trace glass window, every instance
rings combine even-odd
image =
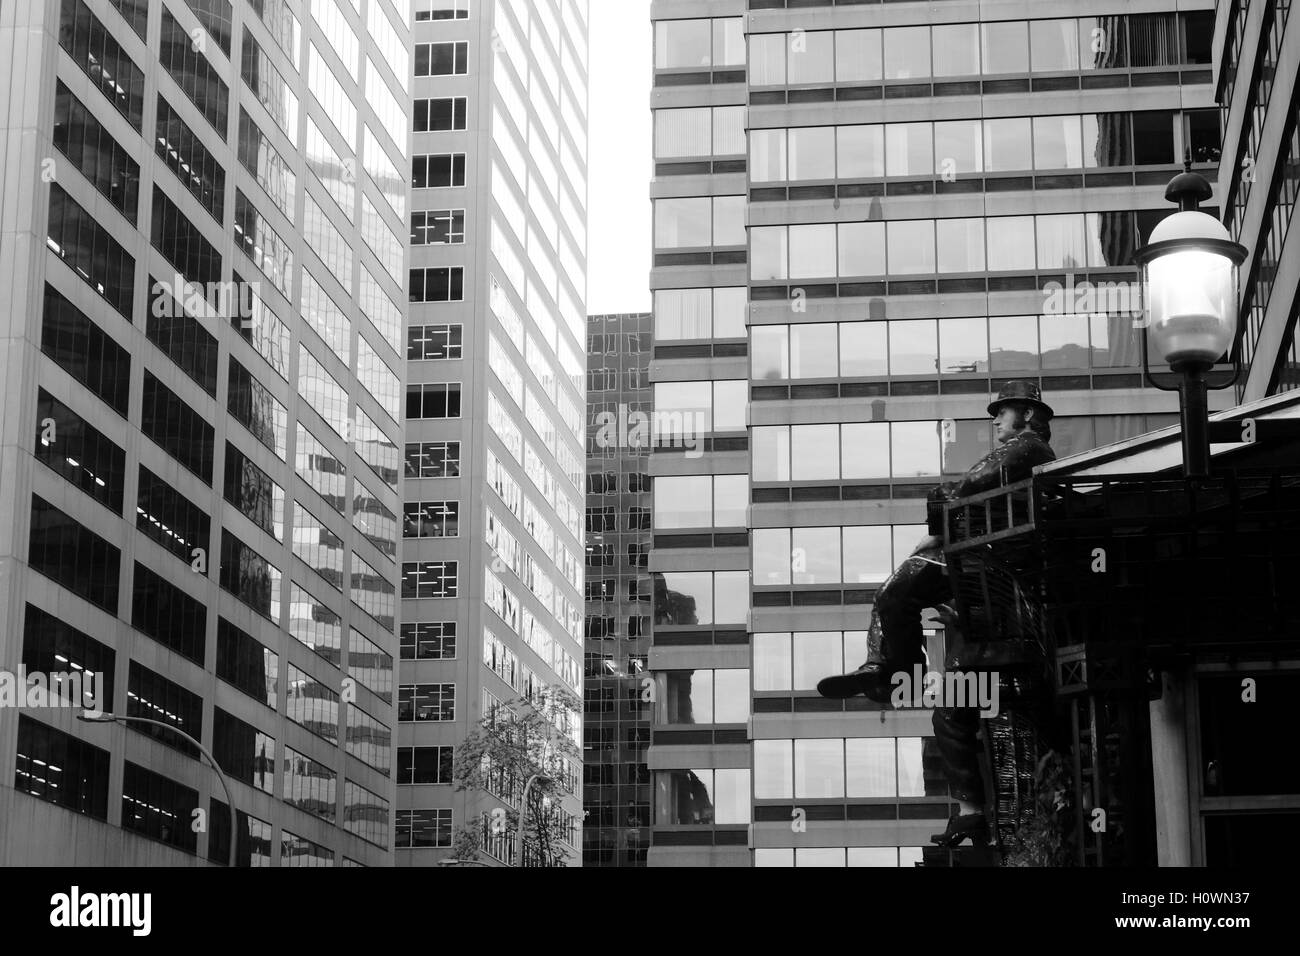
[[[788,275],[787,265],[788,235],[786,226],[769,226],[750,228],[750,250],[749,257],[751,278],[757,281],[785,279]]]
[[[1036,216],[1037,250],[1037,264],[1039,269],[1065,269],[1072,272],[1086,267],[1088,258],[1085,243],[1084,218],[1082,214]]]
[[[896,375],[907,374],[934,375],[938,370],[937,328],[935,320],[909,320],[891,322],[889,326],[890,340],[890,373]]]
[[[715,618],[714,623],[721,625],[745,625],[749,613],[750,593],[750,575],[748,571],[719,571],[714,574],[715,606],[714,610]]]
[[[983,168],[983,128],[980,120],[961,120],[934,123],[934,149],[936,172],[941,175],[982,172]]]
[[[739,475],[720,475],[714,477],[714,515],[713,522],[716,527],[745,527],[749,500],[749,475]]]
[[[714,670],[714,723],[746,723],[750,715],[750,672],[746,667]]]
[[[1037,336],[1037,321],[1035,316],[1000,316],[989,318],[990,358],[991,371],[995,374],[1014,371],[1036,370],[1039,366],[1039,350]]]
[[[932,39],[934,68],[932,73],[936,77],[971,76],[980,74],[978,23],[973,23],[935,25],[932,29]]]
[[[1078,20],[1068,19],[1030,20],[1030,37],[1031,67],[1034,72],[1078,71],[1079,65]]]
[[[833,180],[835,176],[835,127],[818,127],[794,128],[788,131],[788,157],[789,169],[788,178],[792,180]]]
[[[659,529],[708,527],[712,525],[711,502],[711,476],[688,476],[674,477],[660,476],[655,484],[654,507],[655,527]]]
[[[773,427],[756,427],[751,430],[751,451],[753,475],[755,481],[790,481],[790,439],[788,426],[775,426]]]
[[[711,110],[707,107],[686,109],[662,109],[654,111],[655,131],[655,157],[660,158],[670,158],[707,156],[711,154]]]
[[[888,525],[847,527],[843,528],[843,559],[845,583],[873,583],[882,582],[888,578],[895,566],[891,553],[891,529]]]
[[[884,125],[841,126],[836,128],[836,147],[838,178],[876,178],[885,176]]]
[[[1082,140],[1081,151],[1086,168],[1126,166],[1133,164],[1133,146],[1129,132],[1130,115],[1122,112],[1082,114]],[[1217,112],[1215,122],[1217,130]]]
[[[753,564],[754,582],[755,586],[786,585],[791,584],[791,534],[789,529],[753,529],[752,534],[754,560]]]
[[[884,32],[884,79],[906,79],[925,78],[931,76],[930,45],[930,28],[925,26],[888,28]]]
[[[1000,74],[1025,73],[1029,71],[1029,49],[1027,23],[1023,21],[981,23],[981,52],[986,74]]]
[[[1125,27],[1126,16],[1119,14],[1096,17],[1081,17],[1078,21],[1081,67],[1086,70],[1121,68],[1127,66],[1127,37]]]
[[[838,223],[838,275],[842,277],[867,276],[880,276],[886,274],[885,251],[885,224],[881,222]]]
[[[1134,162],[1138,165],[1159,165],[1174,163],[1173,114],[1167,111],[1142,111],[1132,113],[1133,130]]]
[[[886,479],[890,476],[889,439],[889,424],[885,422],[873,423],[846,423],[841,425],[842,475],[843,479]],[[846,552],[846,575],[848,565]]]
[[[789,227],[789,278],[793,280],[809,278],[833,277],[836,273],[837,258],[836,253],[836,228],[834,224],[816,224],[812,225],[793,225]]]
[[[693,68],[709,68],[712,64],[712,21],[705,19],[661,20],[656,23],[656,69]]]
[[[661,625],[705,625],[713,623],[712,573],[708,572],[661,572],[655,574],[655,623]]]
[[[839,464],[838,460],[839,438],[838,425],[792,425],[792,479],[796,481],[831,480],[839,478]]]
[[[887,224],[888,267],[890,275],[933,274],[936,270],[936,251],[933,219],[892,221]]]
[[[801,31],[790,38],[788,60],[788,85],[830,85],[834,79],[834,36],[832,31]]]
[[[980,218],[963,218],[959,219],[941,219],[936,221],[937,267],[938,272],[948,274],[985,271],[984,242],[984,220]]]
[[[791,563],[793,583],[797,585],[839,583],[841,579],[840,554],[840,527],[835,527],[821,528],[796,528],[791,531]],[[830,428],[837,430],[836,426],[817,426]]]
[[[789,36],[784,33],[757,33],[749,35],[749,81],[752,86],[786,85],[786,50]]]
[[[756,129],[750,131],[749,141],[750,153],[749,167],[752,183],[785,181],[790,178],[787,171],[786,152],[787,129]],[[657,115],[666,111],[656,111]]]
[[[1026,117],[984,120],[984,144],[985,156],[984,167],[986,172],[1025,171],[1033,168],[1030,118]]]
[[[673,382],[655,384],[655,400],[656,420],[660,422],[674,434],[704,433],[713,430],[712,419],[712,382]]]
[[[665,673],[665,722],[671,724],[714,724],[713,687],[714,670],[700,670],[696,671],[669,671]]]
[[[791,325],[789,331],[789,348],[790,378],[834,378],[838,373],[837,350],[838,326],[833,323]]]
[[[942,449],[943,457],[943,474],[948,475],[961,475],[990,450],[992,443],[992,433],[990,421],[954,421],[951,428],[944,428]]]
[[[747,196],[736,196],[714,197],[713,202],[713,219],[711,243],[716,246],[744,246],[746,242],[745,213],[747,202]]]
[[[881,29],[863,29],[859,30],[835,30],[836,62],[836,80],[840,83],[869,82],[879,82],[883,75],[883,62]]]
[[[1036,256],[1034,225],[1034,216],[1003,217],[986,219],[986,245],[989,271],[1031,271],[1035,268]]]
[[[655,201],[655,248],[708,247],[711,243],[711,220],[712,200],[708,197],[659,199]]]
[[[934,421],[913,422],[894,422],[891,426],[892,468],[894,477],[918,477],[940,474],[939,449],[939,431]]]
[[[960,319],[948,318],[939,320],[940,363],[939,368],[941,373],[970,373],[987,372],[989,367],[987,320],[981,317]]]
[[[814,690],[817,682],[827,675],[841,673],[845,670],[842,634],[837,632],[801,632],[793,634],[793,690]]]
[[[1072,114],[1061,116],[1042,116],[1033,118],[1034,169],[1077,169],[1083,166],[1080,116]]]
[[[784,380],[790,377],[789,347],[788,343],[789,327],[784,325],[775,326],[755,326],[751,331],[751,379],[756,380]]]
[[[897,794],[897,776],[895,758],[895,738],[889,737],[871,738],[850,738],[845,741],[847,777],[847,797],[852,798],[894,798]]]
[[[840,322],[840,375],[847,377],[883,376],[888,374],[888,344],[887,323],[883,321]]]
[[[934,174],[933,124],[926,122],[913,123],[894,123],[886,125],[886,176],[925,176]]]
[[[791,635],[787,633],[757,633],[752,636],[754,687],[754,691],[775,691],[792,689],[791,676]]]
[[[754,798],[759,799],[772,799],[791,798],[793,794],[793,771],[792,748],[793,740],[754,740]]]
[[[795,796],[813,798],[838,798],[844,796],[844,741],[839,738],[825,739],[798,739],[794,741]]]
[[[1089,367],[1088,316],[1084,314],[1053,315],[1040,316],[1040,334],[1042,365],[1044,369],[1058,368],[1085,369]]]

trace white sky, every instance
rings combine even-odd
[[[650,112],[652,37],[649,0],[590,0],[589,90],[588,315],[650,311],[649,274],[651,263],[651,207],[648,188],[653,171]]]

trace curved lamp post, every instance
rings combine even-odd
[[[214,769],[225,794],[230,813],[230,844],[229,867],[233,869],[236,865],[237,835],[237,819],[235,805],[224,774],[212,755],[197,739],[167,723],[147,718],[103,713],[92,715],[84,712],[77,715],[77,720],[88,723],[140,723],[159,727],[177,734],[187,740],[196,747]]]
[[[1154,388],[1179,392],[1184,472],[1187,478],[1203,478],[1209,475],[1208,388],[1230,388],[1240,375],[1240,361],[1235,359],[1232,379],[1211,385],[1205,375],[1232,347],[1237,330],[1239,269],[1248,251],[1233,240],[1218,219],[1199,210],[1199,204],[1212,197],[1212,189],[1205,177],[1192,172],[1189,158],[1183,171],[1168,184],[1164,198],[1179,205],[1179,211],[1163,219],[1153,228],[1148,244],[1134,253],[1141,270],[1143,317],[1142,349],[1144,377]],[[1152,376],[1148,356],[1149,347],[1182,379],[1175,387],[1160,385]]]

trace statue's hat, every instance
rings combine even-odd
[[[1025,380],[1010,380],[1003,384],[996,399],[988,407],[989,416],[996,416],[1004,404],[1012,401],[1025,404],[1036,409],[1048,419],[1054,418],[1054,410],[1042,400],[1040,387],[1036,382]]]

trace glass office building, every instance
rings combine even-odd
[[[413,3],[411,225],[401,573],[402,622],[399,663],[397,865],[431,865],[448,856],[459,827],[478,827],[484,862],[518,863],[515,834],[491,825],[491,813],[520,794],[455,791],[452,778],[453,750],[492,708],[554,686],[581,697],[585,390],[587,19],[587,0],[417,0]],[[558,810],[569,863],[581,862],[581,768],[575,758],[564,783],[574,795]],[[581,713],[553,714],[554,731],[581,747]]]
[[[384,0],[61,0],[7,5],[0,19],[0,57],[9,63],[0,270],[6,287],[3,470],[0,486],[0,671],[102,675],[101,710],[158,723],[81,724],[74,708],[0,707],[0,863],[177,865],[227,861],[233,836],[222,786],[180,730],[210,750],[228,778],[238,815],[237,862],[247,866],[391,865],[394,857],[398,540],[404,292],[410,35],[403,8]]]
[[[654,392],[648,380],[653,341],[653,315],[643,313],[590,316],[587,339],[588,396],[587,433],[586,596],[584,682],[583,803],[585,814],[583,858],[584,866],[644,866],[649,845],[651,812],[650,774],[646,759],[656,694],[648,669],[648,654],[652,636],[654,583],[647,563],[653,543],[654,495],[649,471]]]
[[[924,495],[941,477],[959,474],[993,447],[986,406],[1007,379],[1033,379],[1055,410],[1052,445],[1061,459],[1177,421],[1173,397],[1143,385],[1133,317],[1134,251],[1169,210],[1162,193],[1186,155],[1212,179],[1220,157],[1220,127],[1212,82],[1213,2],[1060,4],[855,3],[703,0],[654,7],[654,400],[661,443],[698,425],[700,455],[661,446],[654,452],[656,624],[650,662],[661,694],[648,758],[656,794],[649,865],[912,866],[952,810],[926,711],[884,711],[867,700],[825,701],[814,691],[818,679],[861,664],[874,592],[925,533]],[[943,631],[931,628],[929,648],[937,666]],[[1227,407],[1232,397],[1214,392],[1212,409]]]
[[[1300,64],[1300,29],[1287,30],[1291,3],[1287,0],[1270,0],[1266,2],[1221,4],[1215,30],[1215,83],[1222,114],[1225,160],[1221,165],[1216,191],[1223,200],[1223,220],[1233,238],[1247,247],[1249,255],[1243,266],[1239,348],[1241,360],[1249,369],[1239,387],[1239,397],[1246,402],[1300,387],[1300,344],[1296,332],[1300,303],[1300,237],[1288,232],[1300,187],[1300,94],[1295,78]]]

